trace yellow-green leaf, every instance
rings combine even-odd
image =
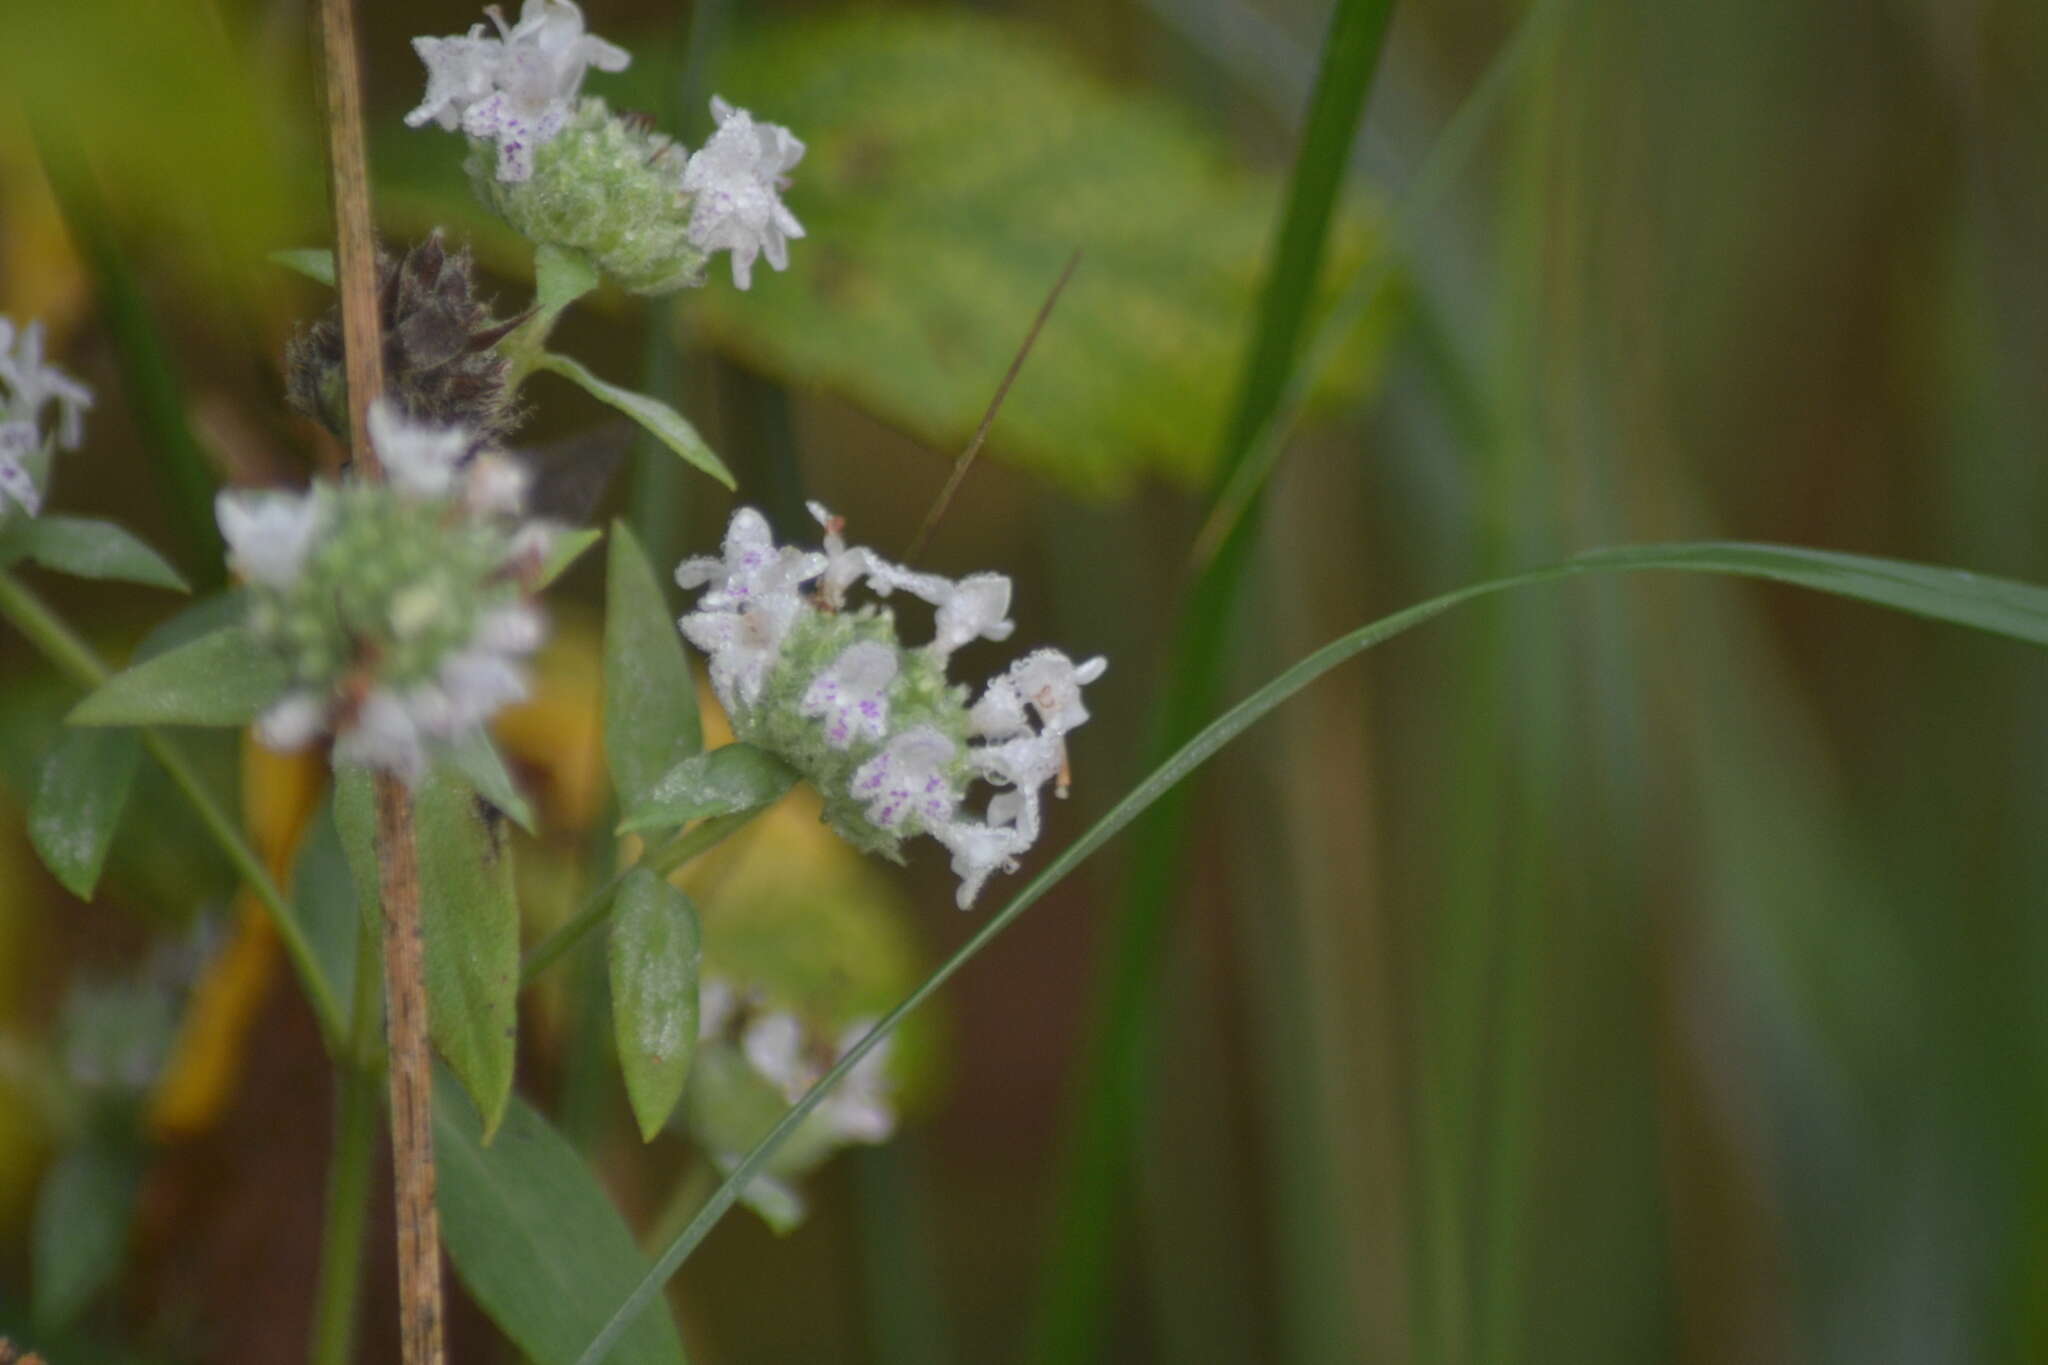
[[[604,743],[613,785],[623,809],[644,798],[665,772],[701,751],[702,741],[695,689],[676,623],[651,563],[624,522],[614,524],[608,557],[606,618],[604,636]]]

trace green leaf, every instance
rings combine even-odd
[[[33,1314],[40,1329],[54,1330],[70,1323],[117,1276],[125,1251],[142,1172],[139,1152],[107,1138],[91,1137],[59,1158],[45,1177],[35,1205]]]
[[[536,368],[548,370],[571,380],[593,396],[627,415],[692,465],[730,489],[737,488],[733,476],[688,420],[665,403],[599,379],[580,363],[566,356],[547,351],[536,359]]]
[[[524,1101],[512,1100],[495,1140],[485,1148],[474,1110],[444,1074],[437,1077],[435,1108],[436,1151],[440,1166],[438,1204],[450,1257],[468,1292],[523,1353],[540,1365],[566,1365],[602,1322],[606,1306],[617,1301],[645,1271],[646,1262],[599,1183],[568,1142]],[[653,1313],[634,1324],[607,1359],[617,1365],[682,1365],[684,1355],[673,1325],[665,1313]]]
[[[505,821],[481,802],[473,787],[447,765],[436,765],[415,793],[415,816],[430,1030],[434,1043],[483,1113],[486,1142],[504,1113],[510,1095],[514,1069],[519,958],[519,915]]]
[[[47,867],[74,896],[90,901],[133,784],[141,755],[141,738],[133,729],[63,729],[42,762],[28,820],[31,841]]]
[[[84,699],[65,719],[73,725],[170,725],[237,726],[247,724],[284,692],[290,679],[283,661],[244,628],[234,626],[212,632],[123,671]]]
[[[621,888],[612,914],[608,953],[616,1045],[627,1092],[644,1141],[651,1141],[661,1130],[683,1093],[696,1046],[701,935],[697,910],[687,896],[664,879],[644,869],[634,869]]]
[[[296,861],[290,899],[313,959],[334,1000],[352,1001],[359,925],[365,909],[374,914],[377,904],[374,888],[366,898],[356,892],[357,873],[340,831],[343,790],[350,789],[365,838],[364,851],[368,851],[374,817],[370,806],[368,774],[364,769],[344,767],[336,776],[334,798],[320,807],[309,827]],[[368,853],[366,871],[374,879],[374,853]]]
[[[576,299],[598,287],[600,280],[599,272],[584,254],[544,243],[535,252],[536,305],[543,315],[552,317]]]
[[[1090,496],[1117,496],[1146,474],[1198,486],[1210,477],[1279,202],[1278,178],[1245,170],[1222,139],[1168,100],[1091,75],[1084,60],[1035,29],[986,17],[931,12],[856,15],[763,29],[759,40],[735,43],[714,84],[734,102],[803,132],[810,148],[785,197],[809,234],[793,246],[786,276],[760,270],[744,295],[715,279],[691,310],[710,335],[758,368],[842,394],[941,450],[959,451],[975,428],[1029,323],[1072,250],[1084,259],[1006,401],[989,449]],[[1324,397],[1351,398],[1371,382],[1390,310],[1378,307],[1355,333]],[[1337,279],[1379,249],[1376,232],[1357,209],[1339,216],[1331,251]]]
[[[1589,574],[1653,570],[1760,576],[2048,646],[2048,588],[1946,568],[1835,552],[1762,544],[1722,542],[1625,547],[1589,552],[1564,563],[1456,589],[1372,622],[1310,653],[1215,719],[1156,768],[1017,893],[1003,908],[837,1060],[742,1159],[591,1341],[576,1365],[596,1365],[687,1257],[830,1091],[906,1018],[1061,880],[1237,736],[1333,668],[1468,601]]]
[[[0,532],[0,565],[26,559],[50,570],[88,579],[131,582],[185,592],[189,587],[173,567],[155,551],[118,525],[102,520],[50,515],[32,518],[12,517]]]
[[[529,834],[536,832],[535,816],[530,804],[518,790],[502,756],[486,732],[477,731],[448,748],[446,759],[473,787],[478,795],[489,801]]]
[[[607,598],[604,641],[604,739],[608,764],[620,806],[627,810],[646,797],[662,776],[703,748],[694,684],[675,619],[654,570],[628,526],[614,523],[607,567]]]
[[[736,743],[682,760],[662,775],[627,813],[616,832],[627,833],[656,827],[677,826],[695,819],[756,809],[776,802],[796,782],[798,774],[775,756],[749,745]]]
[[[334,254],[330,248],[293,248],[276,250],[268,253],[267,259],[273,263],[294,271],[330,287],[335,287],[336,277]]]
[[[571,567],[581,555],[601,538],[602,532],[596,528],[579,528],[558,535],[553,539],[541,571],[537,587],[544,588],[550,585]]]

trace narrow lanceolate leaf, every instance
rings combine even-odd
[[[491,1145],[485,1147],[477,1114],[444,1072],[435,1089],[435,1141],[439,1170],[438,1208],[453,1267],[474,1299],[526,1356],[540,1365],[568,1365],[647,1268],[625,1225],[577,1151],[523,1101],[513,1100]],[[608,1359],[616,1365],[682,1365],[685,1356],[668,1315],[651,1311],[620,1336]]]
[[[688,420],[665,403],[600,379],[574,359],[550,352],[540,356],[535,365],[571,380],[593,396],[630,417],[686,461],[732,490],[737,484],[727,468]]]
[[[626,524],[615,523],[609,548],[604,643],[604,742],[613,785],[622,809],[633,809],[673,767],[701,752],[702,740],[694,686],[677,627],[652,566]]]
[[[906,1018],[1061,880],[1237,736],[1339,664],[1472,600],[1590,574],[1654,570],[1701,572],[1773,579],[2048,646],[2048,587],[1980,576],[1966,571],[1796,547],[1743,543],[1702,543],[1639,546],[1589,552],[1571,561],[1449,591],[1358,628],[1304,657],[1201,729],[1062,852],[835,1063],[729,1172],[725,1180],[593,1337],[576,1365],[596,1365],[634,1324],[668,1279],[829,1092]]]
[[[567,571],[585,552],[601,538],[602,533],[597,528],[578,528],[555,537],[545,558],[536,587],[545,588]]]
[[[456,771],[446,765],[434,768],[414,796],[430,1031],[434,1042],[483,1115],[486,1142],[502,1116],[511,1091],[516,1040],[515,1011],[519,969],[519,919],[506,823]]]
[[[340,830],[339,806],[346,768],[336,778],[336,797],[317,812],[306,834],[295,866],[290,901],[332,999],[352,1000],[362,903],[356,893],[357,875]],[[352,817],[368,842],[375,816],[368,800],[359,800]],[[362,797],[370,792],[366,772],[358,767]],[[369,908],[375,910],[375,895],[369,898]],[[368,871],[374,872],[374,853]]]
[[[535,833],[535,817],[531,805],[518,790],[501,754],[486,733],[477,731],[451,746],[448,753],[448,760],[474,788],[476,792],[528,833]]]
[[[268,254],[268,259],[273,263],[295,271],[320,283],[333,287],[336,279],[334,255],[329,248],[295,248],[275,250]]]
[[[119,525],[101,520],[53,515],[32,518],[12,517],[0,533],[0,565],[27,560],[48,569],[82,578],[131,582],[183,592],[190,590],[182,577],[158,553]]]
[[[141,739],[133,729],[71,729],[61,732],[42,762],[27,824],[31,841],[47,867],[73,895],[90,900],[130,792],[141,754]]]
[[[617,831],[621,833],[682,824],[696,819],[756,809],[776,802],[794,783],[798,775],[778,758],[752,746],[736,743],[682,760],[660,777],[637,804],[629,808]]]
[[[140,1153],[110,1139],[92,1137],[60,1158],[44,1178],[36,1206],[33,1253],[35,1321],[42,1330],[53,1331],[73,1321],[118,1274],[127,1243],[141,1172]]]
[[[233,626],[206,635],[121,672],[81,702],[66,719],[73,725],[169,725],[236,726],[247,724],[284,692],[289,680],[283,661],[244,628]]]
[[[612,917],[608,950],[616,1045],[629,1099],[645,1142],[653,1140],[679,1101],[687,1080],[697,1041],[700,928],[696,908],[683,892],[645,869],[635,869],[620,888]]]

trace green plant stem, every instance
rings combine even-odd
[[[349,1365],[353,1358],[372,1167],[376,1147],[379,1093],[382,1085],[380,944],[376,919],[359,914],[348,1055],[340,1061],[335,1145],[329,1169],[309,1365]]]
[[[140,727],[143,742],[200,818],[208,833],[261,901],[298,975],[331,1056],[339,1050],[345,1029],[340,1007],[317,966],[317,960],[297,916],[268,871],[180,749],[165,735],[153,727]],[[9,573],[0,570],[0,613],[65,674],[87,690],[100,686],[111,676],[109,666],[39,596]]]
[[[642,867],[664,876],[715,846],[769,808],[759,808],[706,819],[643,856],[639,861],[614,873],[585,900],[575,915],[530,950],[522,963],[520,985],[525,987],[609,917],[616,892],[629,872]]]
[[[1088,1041],[1063,1160],[1058,1203],[1027,1355],[1033,1361],[1079,1361],[1094,1356],[1109,1294],[1119,1187],[1132,1142],[1175,892],[1183,876],[1188,792],[1167,793],[1135,838],[1126,891],[1094,995]],[[1333,15],[1282,222],[1262,291],[1256,328],[1218,462],[1216,488],[1227,493],[1263,429],[1282,406],[1322,264],[1330,219],[1391,16],[1392,0],[1341,0]],[[1260,497],[1251,492],[1193,585],[1181,610],[1151,757],[1164,759],[1189,740],[1220,695],[1221,663],[1259,518]]]

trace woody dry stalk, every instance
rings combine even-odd
[[[410,791],[400,777],[380,770],[376,778],[377,850],[385,925],[384,946],[402,1352],[404,1365],[441,1365],[445,1361],[439,1243],[431,1120],[431,1083],[417,863]],[[352,455],[363,478],[379,478],[382,466],[369,438],[368,407],[384,388],[376,293],[376,267],[352,0],[321,0],[321,22],[338,286],[341,304]]]

